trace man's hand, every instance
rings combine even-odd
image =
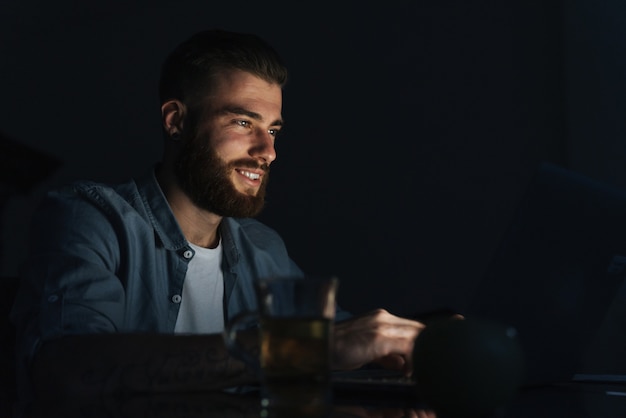
[[[415,339],[425,327],[423,323],[393,315],[382,308],[369,313],[336,323],[334,329],[333,368],[339,370],[346,370],[355,369],[370,363],[376,363],[388,369],[401,370],[408,376],[412,371],[412,353]]]

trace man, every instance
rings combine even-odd
[[[160,86],[161,113],[165,142],[162,161],[143,178],[112,186],[83,181],[49,194],[35,217],[32,228],[32,253],[24,268],[12,318],[17,330],[18,373],[22,394],[34,390],[38,397],[51,397],[66,391],[96,393],[126,390],[152,391],[227,388],[253,380],[241,362],[229,356],[220,335],[225,323],[237,313],[255,308],[253,281],[262,276],[303,276],[302,272],[290,258],[280,237],[270,228],[252,219],[263,207],[270,166],[276,158],[275,140],[282,127],[282,90],[288,75],[275,51],[257,36],[211,30],[196,34],[176,48],[163,64]],[[352,318],[340,309],[337,315],[333,349],[335,369],[354,369],[373,362],[410,373],[413,342],[424,325],[380,310]]]

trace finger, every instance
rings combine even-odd
[[[391,370],[395,370],[401,372],[404,376],[409,377],[413,374],[413,363],[411,357],[398,354],[392,354],[381,358],[373,362],[373,363],[378,365],[386,369]]]

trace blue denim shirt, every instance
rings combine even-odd
[[[183,283],[189,261],[195,254],[183,234],[152,172],[142,178],[115,186],[89,182],[80,182],[48,194],[33,219],[31,255],[23,269],[20,288],[11,315],[17,331],[18,374],[30,361],[40,342],[64,335],[110,332],[144,332],[173,333],[180,305]],[[253,281],[257,278],[271,276],[303,276],[303,272],[289,257],[283,241],[275,231],[253,219],[224,218],[219,229],[223,247],[224,303],[224,317],[227,321],[240,312],[256,308]],[[337,319],[343,319],[347,314],[337,311]]]

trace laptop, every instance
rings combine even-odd
[[[392,406],[416,407],[425,406],[424,400],[419,397],[414,379],[404,376],[401,372],[367,366],[361,369],[344,371],[335,371],[332,376],[334,396],[336,404],[346,403],[351,404],[368,405],[377,407]]]
[[[626,191],[608,186],[578,173],[550,163],[541,163],[533,176],[490,264],[463,314],[467,317],[478,317],[493,320],[515,328],[525,357],[525,387],[594,379],[620,379],[619,375],[581,373],[584,357],[617,291],[624,281],[626,274]],[[343,396],[353,393],[381,394],[381,398],[414,399],[416,382],[387,371],[365,369],[349,372],[336,373],[334,377],[336,390]]]
[[[575,172],[550,163],[542,163],[533,177],[488,269],[464,313],[467,317],[474,316],[492,319],[516,328],[525,359],[526,373],[524,384],[529,387],[540,385],[570,382],[584,378],[590,382],[597,376],[605,379],[618,377],[585,369],[585,360],[611,305],[626,276],[626,191],[608,185]]]

